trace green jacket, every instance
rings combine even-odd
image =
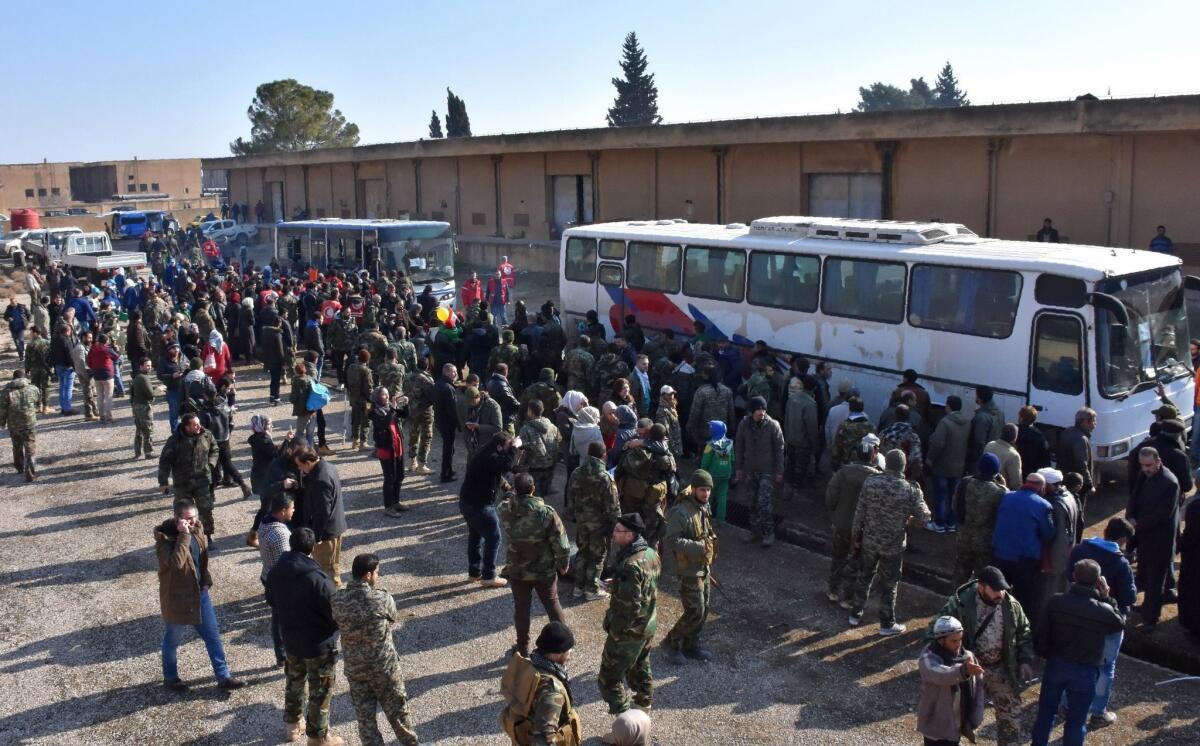
[[[10,381],[0,393],[0,428],[8,428],[11,433],[28,435],[36,429],[37,416],[41,403],[39,390],[24,378],[17,378]]]
[[[130,397],[131,404],[149,406],[154,402],[154,395],[153,388],[148,375],[140,373],[134,377],[131,388]]]
[[[709,572],[717,551],[717,534],[713,528],[709,508],[697,502],[692,494],[692,488],[688,486],[668,514],[664,543],[672,551],[676,564],[676,573],[682,577],[703,577]]]
[[[612,582],[610,603],[603,622],[603,628],[610,638],[623,641],[651,640],[657,630],[656,611],[657,582],[661,571],[661,564],[657,553],[639,536],[634,542],[622,550],[616,560],[615,574]]]
[[[718,442],[708,442],[705,447],[701,459],[700,468],[708,472],[714,481],[714,485],[721,480],[728,480],[733,476],[734,452],[734,442],[727,437]]]
[[[218,446],[210,431],[202,429],[197,435],[187,435],[181,427],[167,441],[160,455],[158,473],[158,484],[165,487],[168,483],[168,477],[172,478],[177,489],[184,485],[208,485],[211,481],[212,470],[216,468],[218,460]]]
[[[596,529],[611,530],[620,514],[620,507],[617,489],[613,478],[607,471],[603,460],[590,456],[584,456],[579,467],[572,472],[569,487],[577,529],[581,531]]]
[[[828,483],[825,498],[825,504],[833,526],[837,531],[846,534],[850,533],[863,484],[867,478],[882,473],[877,467],[864,462],[857,461],[847,464],[836,471]]]
[[[1023,664],[1032,664],[1034,660],[1033,638],[1029,622],[1020,604],[1009,591],[1000,605],[1004,626],[1004,638],[1002,658],[1011,685],[1019,691],[1020,681],[1019,667]],[[953,616],[962,623],[964,630],[963,644],[965,649],[973,651],[977,631],[979,598],[976,581],[971,581],[959,587],[947,600],[941,611],[931,620],[926,636],[927,640],[933,641],[933,624],[939,616]]]
[[[561,520],[553,508],[545,504],[541,497],[530,495],[521,496],[510,495],[499,506],[499,518],[507,543],[506,571],[508,579],[526,581],[544,581],[567,569],[570,555],[570,543]]]

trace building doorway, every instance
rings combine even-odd
[[[555,237],[561,236],[562,232],[573,225],[587,224],[594,222],[593,209],[593,190],[592,177],[588,175],[551,176],[551,185],[553,205],[553,228]]]

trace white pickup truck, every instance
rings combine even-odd
[[[147,258],[144,252],[114,251],[107,232],[75,232],[63,235],[59,240],[44,244],[31,244],[31,253],[37,256],[43,265],[48,261],[59,261],[63,266],[77,270],[83,270],[93,275],[110,272],[119,268],[126,268],[136,275],[148,269]]]
[[[219,244],[232,243],[242,246],[257,242],[258,231],[256,226],[245,224],[239,224],[232,220],[216,220],[202,223],[200,227],[203,235]]]

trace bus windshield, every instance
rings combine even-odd
[[[1127,395],[1141,388],[1167,382],[1191,372],[1188,344],[1189,334],[1184,298],[1182,272],[1177,268],[1166,268],[1098,282],[1095,290],[1114,296],[1125,306],[1129,317],[1129,327],[1121,327],[1110,313],[1097,309],[1097,340],[1099,385],[1103,394],[1112,397]]]
[[[398,269],[405,272],[414,285],[438,281],[446,281],[454,278],[454,244],[449,230],[435,237],[418,238],[404,235],[399,231],[381,231],[379,237],[381,258],[386,269]]]

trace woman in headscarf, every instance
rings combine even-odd
[[[208,340],[203,349],[202,359],[205,373],[216,383],[222,382],[232,367],[231,353],[220,331],[214,329],[209,333]]]
[[[246,540],[248,546],[258,546],[257,533],[260,522],[269,512],[269,496],[267,488],[267,474],[271,463],[280,453],[292,436],[291,430],[278,448],[273,441],[273,422],[269,416],[256,414],[251,417],[250,424],[252,432],[247,441],[251,450],[252,461],[250,477],[252,493],[260,499],[260,505]]]
[[[369,416],[373,427],[374,444],[383,474],[383,512],[390,517],[398,517],[409,508],[400,501],[400,492],[404,474],[404,449],[400,419],[408,416],[408,397],[401,396],[392,402],[388,388],[381,386],[374,388]]]
[[[566,467],[567,480],[564,486],[564,495],[569,497],[569,485],[571,473],[579,466],[580,456],[571,451],[572,431],[580,410],[588,404],[586,396],[578,391],[572,390],[565,393],[559,405],[554,412],[554,423],[560,434],[560,454]],[[565,513],[570,514],[571,510],[569,503],[564,502]]]
[[[610,452],[615,448],[618,428],[617,409],[617,404],[611,401],[605,401],[602,405],[599,426],[607,451]]]
[[[924,744],[941,746],[960,743],[963,736],[974,742],[976,729],[982,721],[986,698],[983,689],[983,670],[973,654],[963,648],[963,626],[959,620],[950,616],[941,616],[934,621],[932,632],[934,640],[921,652],[918,663],[922,686],[918,709],[917,729],[924,738]]]
[[[240,345],[241,355],[249,360],[257,356],[256,347],[254,302],[252,297],[244,297],[241,302],[241,309],[238,316],[238,325],[237,338]]]
[[[617,432],[613,447],[609,449],[609,460],[608,467],[613,469],[626,443],[638,437],[637,423],[638,419],[636,412],[631,405],[621,404],[616,408]]]

